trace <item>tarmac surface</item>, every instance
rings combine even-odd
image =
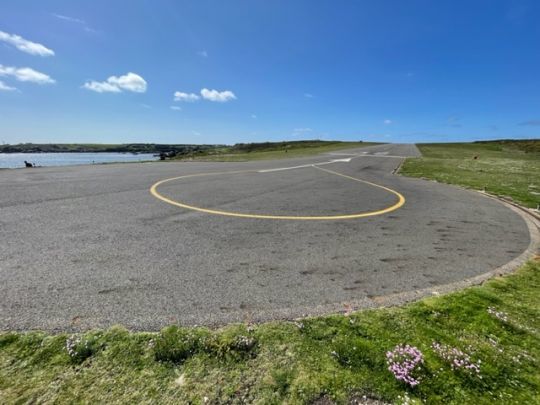
[[[121,324],[135,330],[155,330],[172,323],[207,325],[297,317],[340,310],[351,302],[367,302],[378,297],[450,283],[483,274],[514,259],[527,249],[530,239],[526,223],[519,215],[496,201],[459,188],[392,174],[406,156],[420,155],[414,145],[388,144],[320,155],[307,158],[235,163],[201,162],[162,162],[6,170],[0,171],[0,330],[77,330]]]

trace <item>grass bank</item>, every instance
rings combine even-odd
[[[492,280],[483,285],[441,297],[434,297],[403,307],[308,319],[296,322],[275,322],[258,325],[234,325],[215,331],[202,328],[184,329],[172,326],[157,333],[131,333],[119,327],[103,331],[91,331],[83,334],[7,333],[0,335],[0,398],[2,403],[102,402],[221,403],[321,403],[377,400],[394,403],[516,403],[538,403],[540,399],[540,261],[532,261],[512,276]]]
[[[216,148],[206,151],[177,155],[176,159],[183,160],[228,161],[238,162],[239,161],[264,160],[269,160],[309,156],[346,149],[365,147],[380,144],[371,142],[350,142],[310,140],[306,141],[295,141],[273,142],[258,143],[238,144],[232,146]]]
[[[469,188],[480,190],[485,190],[489,193],[500,196],[506,196],[527,207],[536,208],[540,202],[540,140],[530,140],[526,141],[500,141],[469,143],[430,144],[417,144],[423,156],[415,159],[408,159],[402,167],[401,173],[408,176],[428,178],[444,183],[455,184]]]

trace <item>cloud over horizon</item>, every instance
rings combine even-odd
[[[4,77],[9,76],[14,78],[19,81],[24,82],[30,82],[40,84],[52,84],[56,81],[49,76],[45,74],[28,67],[21,68],[6,66],[0,64],[0,76]]]
[[[41,44],[30,41],[25,39],[18,35],[14,34],[10,34],[0,30],[0,41],[7,43],[15,47],[19,50],[26,53],[33,55],[44,56],[54,56],[55,52]]]
[[[110,76],[107,80],[102,82],[92,81],[84,83],[83,88],[99,93],[104,93],[108,92],[113,93],[119,93],[124,91],[128,91],[138,93],[144,93],[147,89],[147,83],[140,75],[130,72],[121,76]]]

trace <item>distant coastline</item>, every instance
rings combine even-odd
[[[0,169],[15,169],[28,167],[27,162],[34,167],[70,166],[81,165],[90,165],[116,163],[139,163],[151,161],[155,161],[159,158],[157,154],[151,153],[144,153],[100,152],[93,153],[83,152],[68,152],[70,153],[55,152],[51,153],[47,152],[31,153],[18,152],[16,153],[0,153]]]
[[[0,145],[0,153],[121,153],[144,154],[150,153],[157,154],[171,152],[178,154],[182,154],[202,152],[224,146],[225,145],[204,145],[182,144],[162,144],[142,143],[120,144],[57,144],[53,143],[47,144],[26,143],[22,144],[8,144]]]

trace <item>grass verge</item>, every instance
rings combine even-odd
[[[444,183],[455,184],[469,188],[486,191],[494,195],[510,197],[515,201],[527,207],[536,208],[540,203],[540,140],[531,140],[527,141],[501,141],[470,143],[432,144],[417,144],[424,157],[413,159],[407,159],[400,172],[407,176],[428,178]]]
[[[339,150],[377,145],[380,143],[366,142],[352,142],[330,141],[310,140],[308,141],[270,142],[262,143],[238,144],[228,147],[216,148],[211,150],[185,154],[176,156],[176,159],[183,160],[193,160],[235,162],[241,161],[262,160],[270,160],[310,156]]]
[[[405,403],[492,403],[538,403],[540,399],[540,301],[538,295],[540,284],[540,261],[531,261],[513,275],[491,280],[483,285],[441,297],[434,297],[403,307],[316,318],[293,322],[273,322],[260,325],[234,325],[215,331],[202,328],[184,329],[172,325],[158,333],[131,333],[119,327],[73,335],[63,334],[52,335],[40,332],[0,334],[0,397],[2,403],[64,402],[261,403],[311,403],[318,400],[346,403],[353,399]],[[407,344],[418,348],[423,359],[411,369],[402,361],[413,349],[405,348],[394,356],[395,370],[419,381],[416,386],[399,380],[388,369],[388,352]]]

